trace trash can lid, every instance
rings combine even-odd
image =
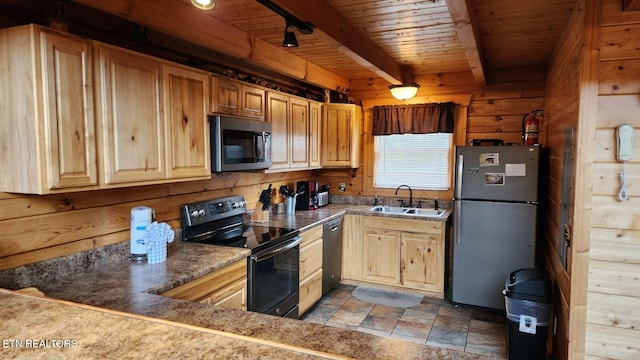
[[[547,277],[543,269],[537,268],[527,268],[517,270],[509,274],[506,280],[505,291],[505,295],[510,298],[535,301],[547,303],[551,303],[553,299],[550,282]]]

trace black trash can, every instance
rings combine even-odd
[[[550,282],[546,276],[544,270],[537,268],[527,268],[512,272],[507,277],[504,291],[506,314],[508,322],[507,331],[507,347],[508,359],[527,360],[544,360],[546,356],[546,343],[551,316],[553,299]]]

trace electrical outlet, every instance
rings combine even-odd
[[[345,182],[341,182],[340,184],[339,182],[339,187],[338,189],[340,192],[344,192],[346,189],[346,184]]]

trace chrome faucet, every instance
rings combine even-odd
[[[412,196],[412,188],[411,190],[410,186],[406,185],[402,184],[404,185],[401,185],[396,188],[395,195],[397,195],[400,188],[405,187],[409,189],[410,195],[408,207],[413,207]],[[403,201],[401,201],[401,206],[404,206]]]

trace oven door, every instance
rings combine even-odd
[[[298,319],[298,306],[299,296],[298,292],[299,282],[299,246],[301,238],[297,236],[292,239],[260,252],[252,255],[249,259],[248,294],[248,310],[261,313]]]

